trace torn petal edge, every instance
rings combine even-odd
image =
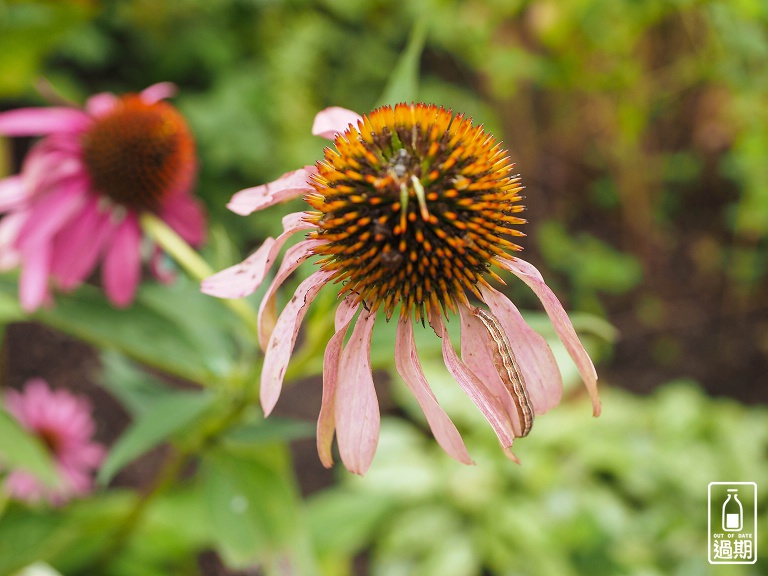
[[[282,247],[291,235],[298,232],[313,227],[303,220],[304,212],[290,214],[283,218],[284,232],[275,239],[271,238],[266,238],[260,247],[244,261],[221,271],[203,280],[201,287],[202,292],[215,297],[232,299],[245,297],[256,291],[261,285]]]
[[[301,324],[310,304],[331,276],[331,272],[320,270],[311,275],[299,285],[290,301],[284,308],[277,320],[276,325],[268,344],[265,354],[261,377],[260,398],[262,407],[266,417],[272,412],[280,394],[285,373],[292,354]]]
[[[300,241],[288,249],[284,255],[279,268],[262,299],[258,311],[258,339],[262,351],[266,351],[269,340],[274,330],[277,319],[277,291],[291,274],[308,258],[314,254],[313,249],[319,242],[313,239]]]
[[[232,211],[240,215],[245,216],[278,203],[284,202],[301,196],[305,193],[315,190],[309,183],[311,176],[318,171],[314,166],[307,166],[297,170],[285,173],[276,180],[266,184],[242,190],[234,194],[227,206]]]

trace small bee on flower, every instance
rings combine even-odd
[[[245,261],[203,281],[203,292],[223,298],[240,298],[257,290],[287,239],[300,232],[307,236],[287,250],[259,308],[259,340],[265,355],[259,396],[266,415],[274,409],[302,320],[312,300],[327,283],[339,284],[339,303],[335,316],[335,332],[324,351],[323,398],[318,422],[317,447],[323,465],[332,466],[331,444],[335,432],[342,462],[350,471],[363,475],[370,466],[378,440],[380,416],[370,363],[371,336],[376,316],[397,317],[395,367],[422,407],[436,440],[448,454],[464,464],[472,462],[457,429],[438,403],[422,371],[414,341],[413,322],[428,323],[442,342],[443,357],[450,373],[486,417],[510,458],[513,439],[528,434],[535,418],[560,402],[562,380],[548,343],[527,325],[512,301],[489,284],[489,278],[503,282],[492,268],[506,269],[524,281],[541,300],[557,332],[575,362],[591,396],[595,415],[600,414],[596,372],[561,304],[533,266],[509,254],[522,249],[512,239],[522,236],[520,180],[499,141],[471,120],[434,105],[402,104],[381,107],[364,116],[341,108],[328,108],[317,115],[312,133],[334,140],[334,148],[326,148],[323,161],[284,175],[274,182],[237,192],[227,207],[242,216],[302,195],[310,210],[285,216],[282,235],[269,239]],[[318,269],[300,284],[280,315],[276,310],[276,290],[300,264],[312,256]],[[461,330],[460,356],[454,350],[442,317],[458,313]],[[489,310],[469,302],[472,295]]]
[[[103,284],[107,297],[115,306],[128,306],[132,301],[141,276],[142,235],[138,217],[145,212],[155,213],[189,243],[195,245],[202,243],[205,233],[205,219],[202,209],[191,193],[195,181],[196,159],[193,139],[186,122],[176,109],[163,100],[175,94],[175,87],[167,82],[151,86],[140,93],[120,96],[102,92],[89,98],[83,110],[73,107],[29,108],[0,113],[0,136],[44,136],[27,155],[20,174],[0,179],[0,213],[6,213],[0,224],[0,271],[21,265],[20,300],[25,310],[32,311],[50,300],[50,281],[63,290],[73,290],[87,278],[100,261]],[[163,278],[164,274],[159,266],[162,254],[156,248],[151,263],[156,276]]]

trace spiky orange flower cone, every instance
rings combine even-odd
[[[324,241],[313,251],[325,257],[320,262],[322,269],[333,271],[332,280],[345,282],[341,293],[355,294],[355,302],[366,302],[373,311],[383,306],[389,319],[398,305],[403,318],[413,311],[418,319],[456,309],[455,302],[468,304],[467,291],[481,298],[479,289],[496,258],[508,256],[505,250],[520,250],[508,237],[523,235],[512,226],[522,224],[519,178],[515,176],[505,150],[481,127],[474,127],[470,121],[437,106],[403,106],[380,108],[364,118],[359,130],[353,126],[335,140],[336,149],[326,148],[325,160],[318,163],[318,172],[311,181],[315,191],[305,196],[307,203],[317,211],[307,219],[318,228],[309,237]]]

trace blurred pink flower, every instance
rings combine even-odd
[[[19,109],[0,113],[0,136],[46,136],[35,144],[25,160],[20,174],[0,180],[0,213],[7,214],[0,222],[0,270],[21,265],[20,302],[30,312],[50,300],[49,280],[62,290],[73,290],[87,278],[100,260],[103,285],[108,298],[116,306],[127,306],[132,302],[141,274],[141,233],[138,217],[144,211],[154,212],[192,245],[203,242],[205,231],[205,218],[200,206],[191,194],[196,172],[194,141],[183,117],[163,99],[174,95],[175,86],[161,82],[139,93],[120,96],[102,92],[89,98],[84,109],[61,107]],[[151,262],[154,275],[164,278],[159,265],[162,254],[155,248]]]
[[[394,358],[396,369],[416,397],[439,444],[459,462],[472,463],[458,430],[439,405],[421,369],[414,341],[413,320],[427,320],[441,341],[446,368],[489,421],[509,458],[514,438],[527,435],[535,417],[559,403],[562,391],[561,375],[546,340],[529,327],[513,303],[488,283],[486,276],[501,281],[490,266],[508,270],[525,282],[540,299],[557,333],[574,360],[592,398],[594,416],[600,412],[595,369],[561,304],[534,266],[507,253],[521,249],[510,239],[524,235],[513,226],[523,224],[519,177],[514,174],[506,152],[492,136],[463,117],[432,105],[402,104],[377,109],[365,117],[341,108],[328,108],[317,115],[312,133],[335,140],[335,149],[326,148],[324,160],[284,175],[272,183],[239,191],[227,206],[241,216],[302,195],[313,210],[291,214],[283,219],[284,233],[268,239],[246,260],[203,281],[202,291],[222,298],[240,298],[257,290],[284,244],[293,235],[304,231],[308,236],[288,249],[259,309],[259,339],[265,355],[260,392],[262,406],[267,416],[276,404],[299,329],[311,301],[327,283],[341,283],[334,333],[327,345],[324,358],[322,405],[318,422],[317,445],[323,465],[332,466],[331,445],[335,431],[341,458],[348,470],[362,475],[369,468],[378,442],[380,415],[370,364],[371,337],[377,311],[381,308],[389,320],[399,306]],[[276,306],[276,290],[303,261],[320,255],[319,268],[301,283],[278,317]],[[460,316],[461,356],[455,352],[442,319],[451,312]],[[488,310],[469,303],[469,295],[488,306]],[[351,325],[353,330],[346,346],[343,341]]]
[[[38,437],[50,451],[59,475],[59,484],[55,487],[46,486],[34,476],[21,470],[14,470],[9,473],[5,483],[6,489],[13,498],[29,502],[46,500],[54,504],[62,504],[74,496],[88,494],[92,489],[91,473],[97,469],[105,455],[105,449],[99,444],[91,442],[95,429],[91,414],[91,406],[88,400],[73,395],[65,390],[51,390],[43,379],[30,379],[21,392],[10,390],[5,393],[5,407],[23,427]]]

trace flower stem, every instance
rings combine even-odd
[[[173,230],[162,220],[153,214],[145,211],[140,217],[141,227],[166,252],[192,277],[201,281],[214,273],[206,261],[193,249]]]
[[[199,254],[162,220],[153,214],[145,211],[140,217],[141,228],[194,279],[201,281],[215,273],[210,266]],[[258,325],[256,313],[246,301],[241,299],[223,299],[224,304],[240,316],[253,334],[258,334]]]

